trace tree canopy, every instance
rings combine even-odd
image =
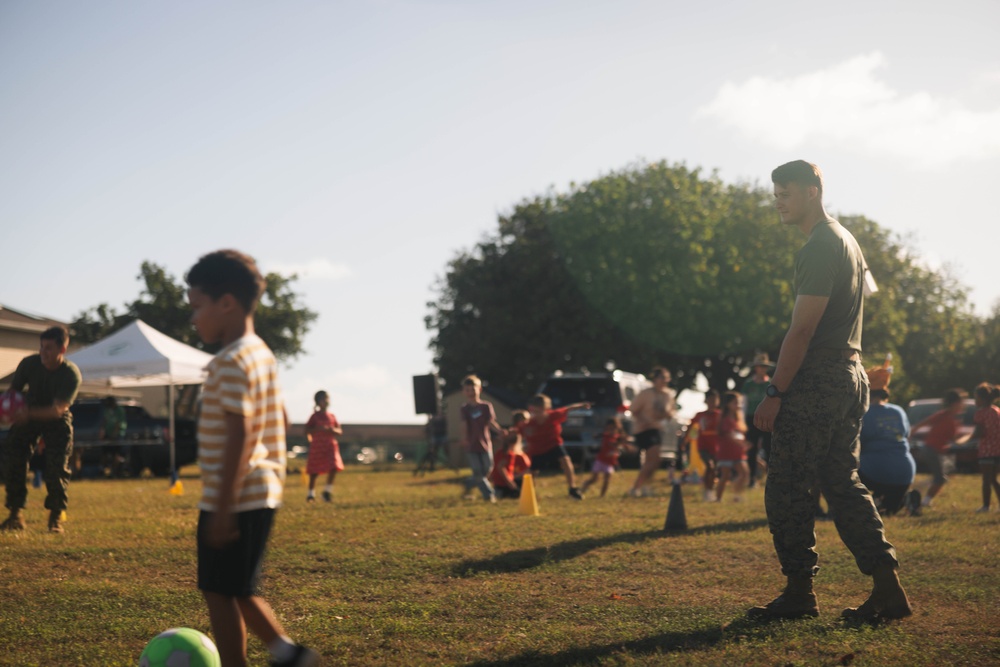
[[[144,260],[137,278],[144,284],[139,297],[124,306],[124,312],[117,312],[105,302],[80,313],[70,325],[75,341],[82,343],[93,343],[138,318],[165,334],[193,346],[213,353],[215,349],[202,343],[190,322],[190,311],[186,299],[186,287],[160,266]],[[287,362],[294,360],[303,352],[302,341],[317,314],[300,304],[298,295],[291,288],[297,276],[283,276],[274,272],[264,275],[266,286],[255,315],[255,331],[271,348],[277,359]]]
[[[659,161],[612,172],[593,181],[526,199],[498,218],[498,229],[470,249],[458,252],[436,284],[437,300],[428,304],[426,323],[439,372],[452,387],[469,371],[509,389],[530,393],[553,370],[602,370],[608,365],[641,373],[658,363],[670,367],[680,388],[690,385],[699,371],[721,389],[738,379],[752,355],[762,350],[776,356],[791,314],[794,253],[806,240],[796,230],[778,225],[769,190],[749,184],[725,184],[715,175]],[[940,373],[925,351],[960,357],[975,343],[970,333],[976,322],[964,289],[946,274],[926,269],[902,241],[863,216],[845,216],[840,221],[855,234],[881,289],[867,300],[864,345],[871,358],[894,352],[896,371],[907,370],[902,386],[915,393],[940,383]]]

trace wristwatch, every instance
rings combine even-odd
[[[781,398],[785,396],[786,392],[780,391],[777,387],[772,384],[768,384],[765,390],[766,397],[777,398]]]

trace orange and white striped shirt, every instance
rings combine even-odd
[[[250,416],[250,429],[246,436],[246,446],[251,448],[248,467],[238,480],[239,488],[234,512],[277,507],[281,505],[286,471],[286,448],[283,398],[277,378],[277,364],[272,352],[258,336],[251,334],[238,339],[219,352],[208,365],[208,376],[203,389],[201,410],[198,426],[199,460],[202,473],[203,492],[199,510],[216,511],[222,470],[223,454],[226,440],[225,413]]]

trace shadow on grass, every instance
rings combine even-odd
[[[469,667],[508,667],[597,664],[603,658],[616,655],[627,655],[632,657],[668,654],[706,649],[728,641],[763,640],[774,635],[774,627],[753,621],[741,616],[727,624],[697,628],[686,631],[666,632],[640,639],[583,647],[577,647],[554,653],[531,651],[501,659],[470,662]]]
[[[595,549],[615,544],[635,544],[657,538],[670,538],[708,534],[745,532],[767,526],[766,518],[747,521],[736,521],[704,526],[684,531],[668,532],[661,530],[635,531],[602,537],[585,538],[563,542],[550,546],[508,552],[484,559],[462,561],[453,568],[455,576],[464,577],[479,573],[508,573],[524,571],[549,563],[556,563],[578,557]]]

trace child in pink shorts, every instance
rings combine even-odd
[[[588,488],[600,478],[602,479],[602,484],[600,496],[604,497],[608,489],[611,477],[614,473],[619,462],[619,458],[622,448],[628,446],[628,437],[618,417],[612,417],[607,420],[602,436],[602,444],[593,464],[591,477],[581,486],[581,493],[585,493]]]

